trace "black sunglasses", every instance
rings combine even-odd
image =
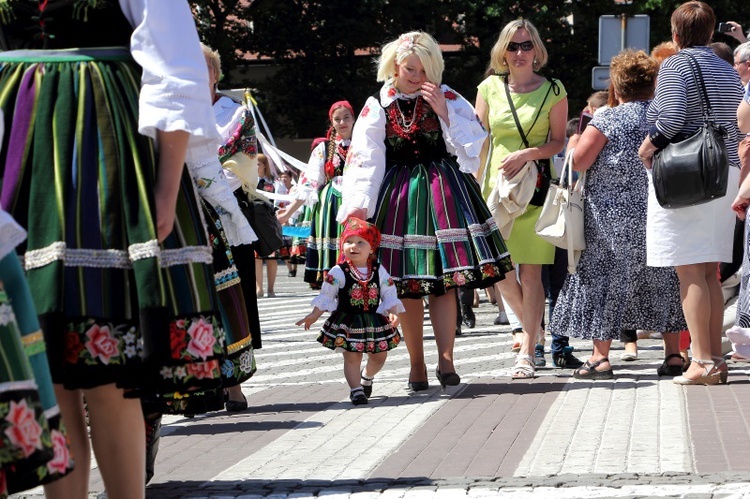
[[[526,52],[533,50],[534,48],[532,41],[528,40],[520,43],[514,42],[509,42],[507,48],[508,51],[513,52],[517,52],[519,48],[523,51]]]

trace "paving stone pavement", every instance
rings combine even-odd
[[[616,379],[593,382],[573,380],[569,370],[541,368],[535,380],[509,380],[513,357],[508,326],[492,326],[497,311],[482,294],[475,327],[456,339],[455,357],[462,384],[442,391],[431,373],[430,390],[411,395],[407,390],[408,356],[404,345],[394,350],[376,380],[370,405],[355,407],[350,405],[340,357],[315,342],[316,333],[294,326],[295,321],[307,314],[313,293],[300,280],[282,276],[282,265],[274,297],[259,300],[264,347],[256,352],[258,373],[243,386],[250,408],[242,413],[217,412],[191,418],[166,417],[154,478],[147,488],[148,498],[356,498],[553,497],[557,498],[642,497],[750,497],[750,365],[730,365],[730,385],[714,387],[680,387],[655,375],[663,353],[659,340],[639,340],[639,361],[620,362],[617,343],[612,354]],[[424,332],[428,367],[435,367],[437,358],[430,327]],[[96,462],[92,463],[91,497],[105,497]],[[571,341],[584,360],[592,348],[588,342]],[[12,497],[42,497],[41,488]]]

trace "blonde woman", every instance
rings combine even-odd
[[[475,110],[486,128],[490,130],[493,150],[482,187],[483,195],[487,198],[501,175],[509,179],[514,177],[528,161],[536,160],[540,163],[536,192],[524,214],[515,219],[507,244],[514,264],[519,266],[518,279],[506,279],[497,286],[523,325],[522,344],[517,339],[514,346],[520,350],[513,373],[513,378],[526,378],[535,376],[534,352],[536,343],[543,339],[541,324],[544,311],[545,294],[541,276],[542,265],[554,263],[555,247],[536,236],[534,230],[552,173],[549,159],[562,150],[565,144],[568,105],[565,88],[558,80],[548,80],[536,72],[547,63],[547,52],[535,27],[528,20],[515,20],[505,26],[491,52],[490,68],[495,72],[479,84]],[[486,151],[490,143],[489,139],[484,146]]]
[[[429,311],[438,350],[436,375],[442,386],[459,384],[460,378],[454,368],[453,353],[457,312],[454,287],[486,287],[501,279],[512,267],[502,238],[482,198],[478,184],[471,174],[479,169],[479,157],[486,135],[470,103],[441,81],[444,64],[440,48],[429,34],[415,31],[406,33],[383,47],[378,63],[377,79],[384,83],[379,92],[367,100],[356,123],[344,173],[343,197],[338,219],[342,221],[350,216],[373,219],[384,237],[378,254],[382,265],[392,276],[406,310],[400,317],[411,363],[409,386],[413,391],[426,390],[428,385],[423,345],[423,296],[429,296]]]

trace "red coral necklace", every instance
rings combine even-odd
[[[357,283],[362,287],[363,293],[363,298],[364,310],[369,310],[368,287],[368,282],[373,278],[372,266],[372,262],[369,257],[367,261],[367,274],[364,276],[360,273],[356,266],[347,258],[350,273]]]
[[[419,125],[424,111],[421,96],[417,96],[411,120],[407,124],[407,120],[401,108],[399,99],[395,100],[396,105],[389,107],[388,112],[391,124],[395,133],[400,137],[408,140],[419,131],[420,127]]]

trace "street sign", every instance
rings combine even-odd
[[[648,15],[639,14],[634,16],[626,16],[604,15],[599,17],[599,40],[598,63],[603,66],[609,64],[612,57],[621,51],[628,48],[641,49],[648,52],[649,48],[650,19]]]
[[[596,66],[592,68],[592,90],[605,90],[609,88],[609,77],[610,79],[609,70],[609,66]]]

